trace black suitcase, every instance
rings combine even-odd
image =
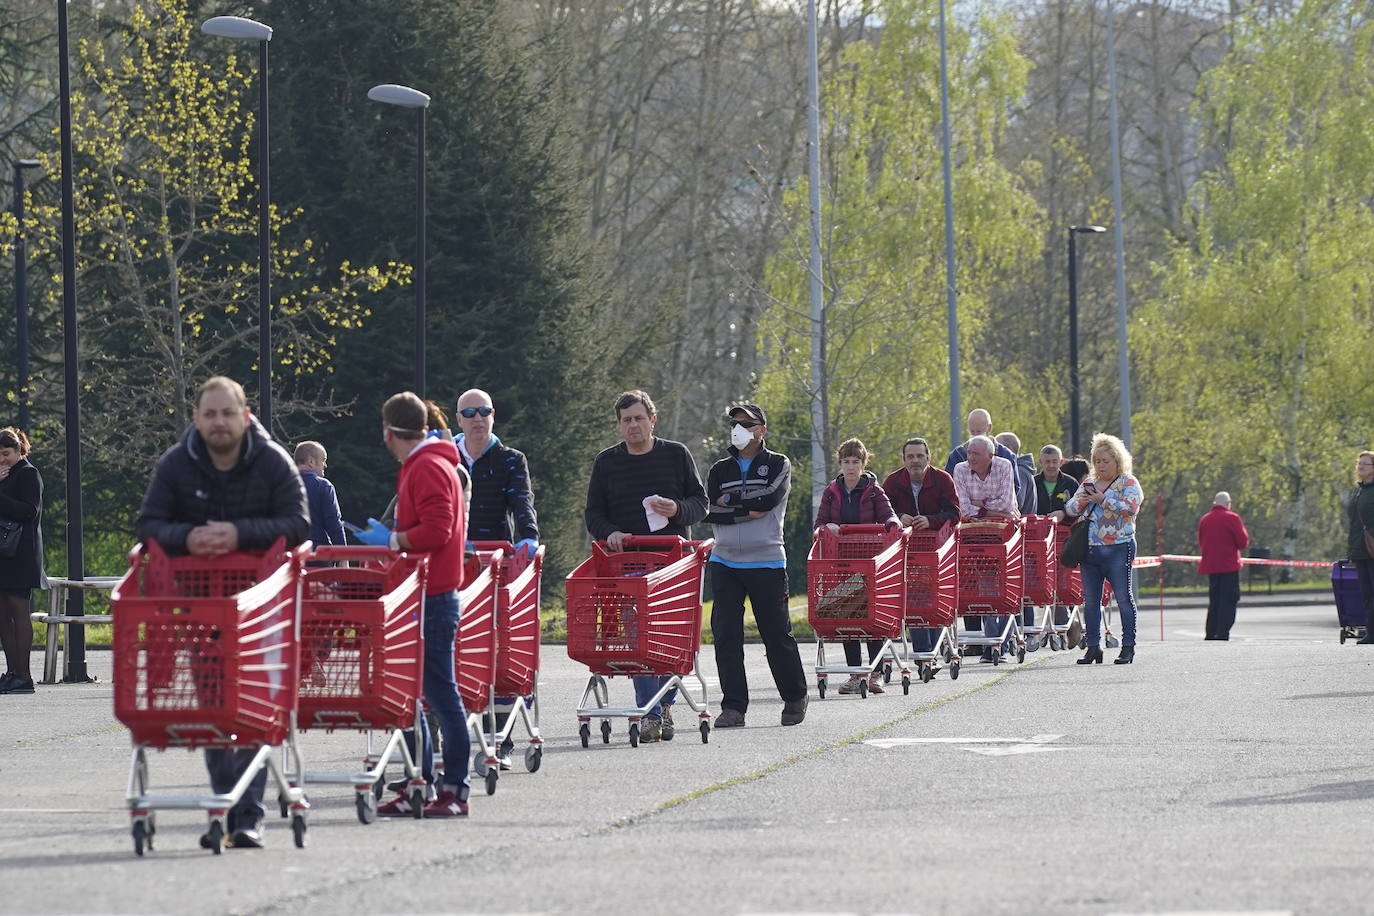
[[[1340,629],[1340,640],[1343,644],[1348,637],[1357,637],[1361,635],[1367,623],[1355,565],[1350,560],[1339,560],[1333,564],[1331,576],[1333,596],[1335,601]]]

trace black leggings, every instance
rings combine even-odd
[[[33,640],[33,628],[30,616],[30,592],[0,591],[0,644],[3,648],[9,672],[25,677],[30,677],[30,656]]]
[[[844,640],[843,644],[847,666],[856,667],[861,666],[861,640]],[[867,640],[870,663],[879,656],[883,648],[884,640]]]

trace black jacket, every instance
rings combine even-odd
[[[229,470],[221,473],[214,466],[198,431],[192,425],[179,442],[160,457],[142,504],[136,532],[141,541],[155,540],[171,555],[185,554],[187,534],[194,528],[213,520],[236,522],[239,550],[266,550],[281,536],[291,548],[308,538],[310,522],[305,490],[295,464],[283,448],[273,441],[255,417],[251,418],[238,462]]]
[[[1036,496],[1035,514],[1043,516],[1055,511],[1064,510],[1066,501],[1074,494],[1080,482],[1061,470],[1055,482],[1052,493],[1047,494],[1044,487],[1045,476],[1043,472],[1035,474],[1033,479]]]
[[[27,459],[22,459],[13,466],[5,479],[0,482],[0,519],[21,523],[22,527],[18,549],[15,557],[0,559],[0,589],[16,591],[41,587],[45,583],[42,569],[43,547],[41,525],[43,484],[38,471]]]
[[[504,445],[494,435],[487,449],[469,464],[460,445],[459,450],[460,459],[471,477],[471,497],[467,520],[467,539],[471,541],[500,541],[515,542],[526,539],[538,540],[539,532],[526,456],[522,452]],[[458,436],[454,444],[462,443],[466,437]]]

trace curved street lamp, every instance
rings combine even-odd
[[[415,109],[417,113],[417,166],[415,286],[415,393],[424,399],[425,393],[426,251],[426,200],[425,137],[426,111],[432,99],[429,95],[409,87],[395,84],[382,84],[369,89],[367,96],[370,100],[403,108]]]
[[[271,312],[270,277],[270,218],[269,114],[268,99],[269,89],[268,46],[273,34],[271,27],[250,19],[234,16],[218,16],[205,21],[201,26],[202,32],[209,35],[237,40],[256,41],[259,45],[259,328],[259,382],[260,394],[259,413],[261,421],[270,434],[272,426]]]

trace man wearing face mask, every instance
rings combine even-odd
[[[786,727],[803,721],[808,703],[806,678],[795,639],[791,635],[783,528],[791,471],[788,457],[765,449],[766,415],[758,405],[742,404],[729,408],[730,452],[710,469],[706,486],[709,508],[706,520],[713,525],[715,542],[710,564],[714,599],[711,622],[715,654],[723,696],[716,728],[744,727],[749,698],[744,661],[744,600],[748,596],[777,689],[784,703],[780,723]]]

